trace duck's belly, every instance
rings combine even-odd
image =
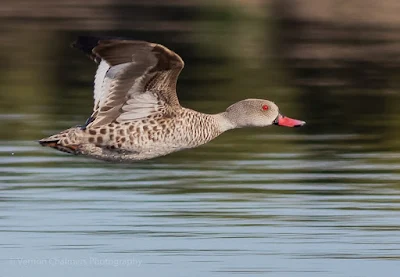
[[[111,151],[112,149],[119,150],[124,150],[154,157],[168,154],[170,153],[188,148],[194,147],[189,138],[193,137],[189,130],[185,130],[182,126],[175,124],[165,125],[167,124],[152,124],[140,126],[139,124],[131,123],[127,123],[119,126],[109,132],[108,136],[106,136],[103,142]]]

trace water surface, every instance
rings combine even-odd
[[[0,19],[9,32],[8,40],[0,48],[8,53],[1,77],[0,118],[0,276],[127,276],[305,276],[397,276],[400,271],[400,148],[397,137],[400,131],[399,92],[395,87],[378,86],[372,89],[316,85],[295,86],[289,69],[276,58],[282,53],[263,34],[270,38],[275,26],[269,18],[244,15],[228,7],[178,7],[164,6],[163,18],[155,18],[142,25],[133,20],[130,12],[138,11],[131,6],[120,22],[114,18],[125,6],[115,6],[113,18],[105,8],[91,24],[76,26],[84,17],[69,21],[42,21],[30,18]],[[302,129],[270,127],[229,131],[207,145],[149,161],[130,164],[113,164],[72,156],[39,146],[36,140],[85,121],[90,114],[92,102],[91,87],[95,67],[83,55],[68,48],[68,44],[76,35],[94,28],[99,32],[111,18],[118,23],[111,32],[164,43],[181,54],[187,64],[177,87],[182,105],[208,113],[220,112],[235,101],[246,98],[267,98],[277,103],[285,115],[308,121]],[[170,21],[177,13],[183,21]],[[143,16],[149,12],[149,8],[142,8]]]

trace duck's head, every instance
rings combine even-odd
[[[278,106],[274,103],[270,101],[261,99],[247,99],[238,102],[228,107],[225,113],[225,116],[229,121],[232,125],[233,128],[252,127],[265,127],[271,125],[276,125],[290,127],[298,127],[303,126],[305,122],[287,117],[281,114],[280,114]]]

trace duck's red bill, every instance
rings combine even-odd
[[[274,122],[275,125],[289,127],[300,127],[306,124],[306,122],[304,121],[299,120],[290,118],[282,115],[279,115],[275,121]]]

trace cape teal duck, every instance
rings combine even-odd
[[[184,62],[178,54],[159,44],[140,41],[121,39],[101,39],[90,37],[81,37],[72,45],[87,53],[91,59],[98,63],[98,67],[94,82],[94,109],[90,117],[84,125],[70,128],[52,136],[39,140],[40,145],[54,148],[58,150],[78,155],[82,155],[104,160],[125,162],[149,159],[165,155],[180,150],[197,147],[210,141],[226,131],[232,129],[246,127],[265,127],[273,124],[282,126],[293,127],[303,126],[306,122],[289,118],[280,114],[277,105],[270,101],[259,99],[248,99],[240,101],[230,106],[224,112],[216,114],[206,114],[182,107],[179,102],[176,92],[176,84],[179,75],[184,66]]]

